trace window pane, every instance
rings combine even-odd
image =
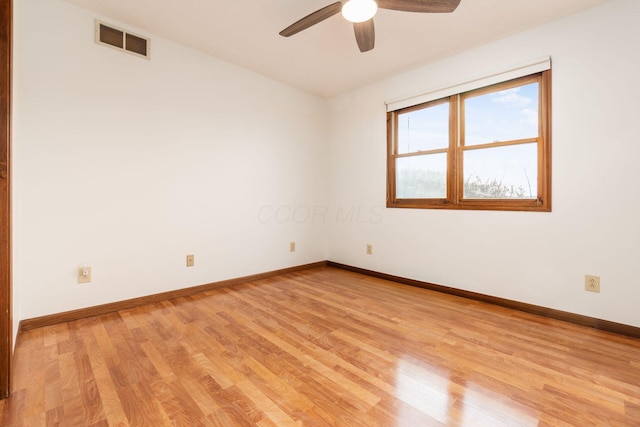
[[[538,137],[538,83],[526,85],[486,94],[465,99],[464,107],[465,111],[465,145],[469,146],[500,141],[507,141]]]
[[[437,149],[447,148],[449,144],[449,102],[401,114],[398,115],[398,153],[402,154]]]
[[[424,198],[446,198],[447,157],[446,153],[436,154],[396,159],[396,197],[401,199]]]
[[[537,199],[537,143],[464,151],[464,199]]]

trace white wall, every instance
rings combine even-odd
[[[150,61],[94,44],[94,14],[56,0],[22,0],[15,2],[14,115],[13,151],[14,195],[14,319],[18,320],[324,260],[328,257],[323,242],[324,222],[307,220],[299,210],[297,218],[288,218],[296,206],[326,206],[326,101],[152,35]],[[76,268],[85,261],[93,268],[93,281],[87,285],[76,284]],[[185,268],[185,254],[195,254],[196,267]],[[289,253],[289,241],[297,241],[297,252]]]
[[[640,40],[640,3],[636,0],[617,0],[552,23],[430,65],[423,66],[330,101],[330,167],[332,207],[359,205],[363,214],[360,220],[339,220],[333,228],[329,251],[331,260],[350,265],[632,325],[640,326],[638,263],[640,259],[640,197],[637,174],[640,144],[637,128],[640,93],[637,77],[640,54],[636,41]],[[551,54],[553,65],[553,213],[544,213],[385,209],[386,163],[385,102],[462,82]],[[584,292],[584,274],[601,275],[601,294]],[[365,255],[365,244],[374,244],[374,255]]]

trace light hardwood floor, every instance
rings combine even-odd
[[[14,392],[4,404],[3,426],[332,426],[640,426],[640,341],[469,300],[389,282],[325,266],[83,320],[30,330],[19,335],[14,364]]]

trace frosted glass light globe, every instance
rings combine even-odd
[[[364,22],[374,17],[377,11],[377,3],[373,0],[349,0],[342,6],[342,14],[344,18],[351,22],[356,23]]]

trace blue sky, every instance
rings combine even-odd
[[[538,131],[538,83],[527,85],[469,98],[465,102],[465,145],[469,146],[500,141],[506,141],[537,137]],[[496,179],[506,184],[524,187],[528,197],[535,198],[537,193],[537,146],[533,143],[522,145],[487,149],[469,150],[465,152],[464,172],[465,180],[479,177],[483,182]],[[449,106],[447,102],[436,106],[399,115],[398,132],[398,143],[399,153],[408,153],[447,147],[449,134],[448,114]],[[435,171],[446,171],[444,156],[438,156],[431,159],[407,159],[402,162],[405,167],[425,167]]]

